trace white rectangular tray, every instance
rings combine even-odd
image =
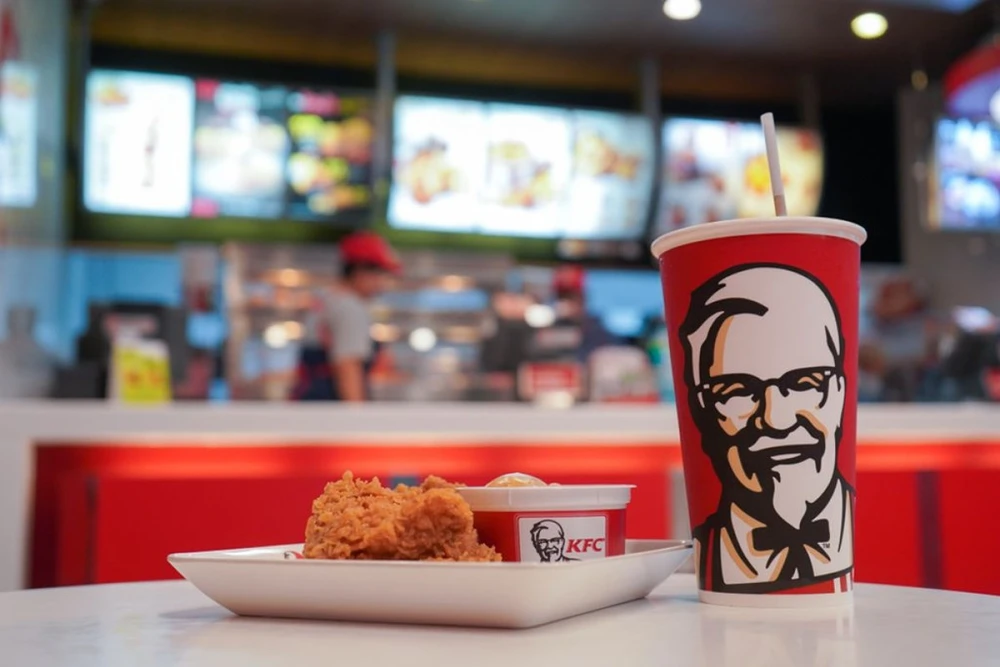
[[[173,567],[211,599],[237,615],[373,622],[519,628],[533,627],[645,597],[686,561],[692,552],[690,541],[628,541],[625,556],[568,563],[479,563],[321,560],[286,560],[285,551],[301,551],[302,544],[236,550],[173,554],[167,558]]]

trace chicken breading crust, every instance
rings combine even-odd
[[[349,470],[341,480],[327,484],[322,495],[313,502],[312,513],[307,523],[303,555],[307,558],[323,559],[402,560],[432,560],[498,562],[502,558],[493,548],[479,543],[473,524],[473,513],[467,502],[455,491],[454,485],[438,477],[429,477],[419,488],[400,485],[395,489],[384,488],[377,477],[367,481],[356,479]]]

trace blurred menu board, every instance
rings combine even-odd
[[[389,204],[389,223],[396,228],[478,233],[522,237],[590,239],[631,239],[642,235],[654,173],[651,127],[644,118],[616,113],[572,111],[566,109],[412,97],[399,98],[395,114],[394,175]]]
[[[566,223],[566,201],[572,166],[572,137],[569,113],[565,110],[491,104],[488,108],[486,184],[483,193],[479,231],[489,234],[537,237],[560,237]]]
[[[300,218],[326,218],[344,211],[367,209],[371,199],[371,169],[374,134],[371,97],[340,96],[332,92],[301,89],[293,92],[287,98],[288,119],[287,126],[291,144],[291,154],[288,160],[288,204],[290,216]]]
[[[987,120],[974,121],[967,119],[942,119],[937,123],[931,198],[933,208],[931,218],[932,223],[942,228],[959,229],[1000,229],[1000,127]]]
[[[401,97],[395,105],[393,174],[388,213],[389,223],[398,228],[436,231],[473,232],[479,219],[479,198],[484,185],[486,160],[486,126],[485,105],[475,102],[416,97]]]
[[[34,206],[37,198],[38,179],[37,170],[38,155],[37,138],[37,79],[35,70],[28,64],[10,61],[0,65],[0,206],[27,208]]]
[[[656,222],[656,233],[662,233],[682,227],[726,219],[774,215],[763,134],[759,124],[697,119],[672,119],[665,122],[662,138],[665,154],[661,197]],[[815,215],[819,205],[823,180],[823,152],[820,137],[810,130],[782,127],[776,132],[789,215]]]
[[[567,232],[575,238],[594,239],[622,239],[637,238],[643,235],[655,170],[653,150],[654,135],[650,123],[642,117],[603,112],[579,111],[574,113],[574,148],[573,171],[569,191]]]
[[[130,213],[172,216],[188,215],[191,203],[191,160],[194,100],[194,82],[187,77],[142,73],[99,70],[91,73],[87,83],[86,98],[87,107],[84,142],[83,190],[85,207],[94,212]]]
[[[268,218],[282,216],[285,199],[285,168],[289,147],[289,138],[285,126],[286,89],[280,87],[230,83],[203,79],[196,82],[193,198],[191,212],[194,217],[210,217],[227,216]]]

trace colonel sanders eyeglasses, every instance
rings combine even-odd
[[[777,378],[764,380],[749,374],[727,374],[711,377],[698,388],[704,406],[714,405],[715,409],[725,416],[730,417],[740,416],[746,419],[756,413],[765,403],[768,387],[774,387],[778,389],[782,397],[806,396],[813,391],[821,394],[819,408],[825,403],[831,378],[840,376],[841,372],[836,367],[812,367],[792,370]]]

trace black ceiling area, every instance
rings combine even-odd
[[[658,56],[666,71],[696,64],[703,67],[750,64],[794,76],[813,75],[827,97],[859,100],[869,96],[887,97],[917,66],[937,77],[953,60],[994,30],[997,4],[968,0],[703,0],[701,14],[692,21],[671,21],[662,14],[662,0],[104,0],[106,7],[182,12],[195,18],[200,14],[233,15],[294,29],[330,30],[331,35],[388,29],[415,34],[581,50],[593,57]],[[852,16],[873,9],[888,18],[889,30],[881,39],[864,41],[855,37],[849,28]]]

